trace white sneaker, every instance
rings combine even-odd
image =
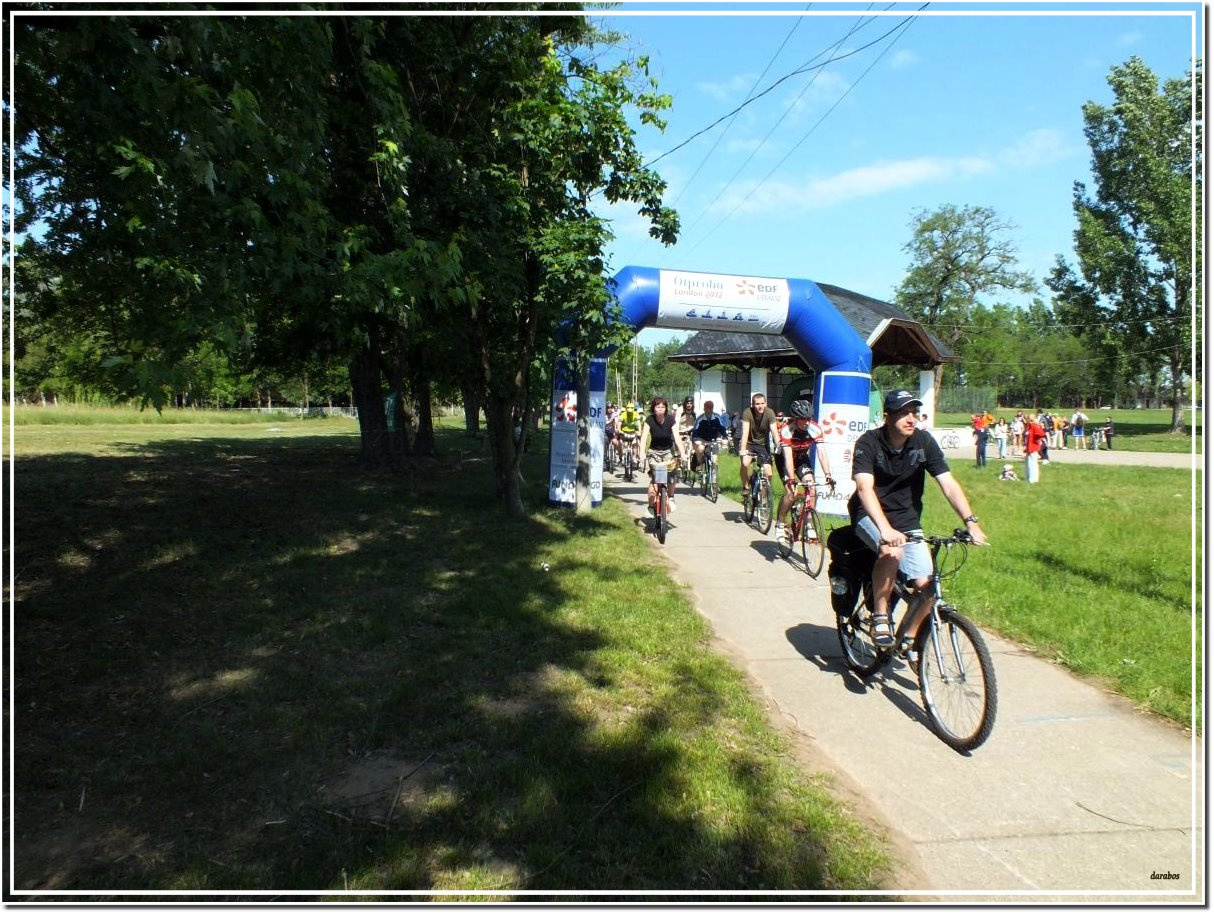
[[[788,539],[785,525],[777,523],[775,526],[775,536],[777,540],[786,540]]]

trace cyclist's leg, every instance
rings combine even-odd
[[[740,477],[742,492],[745,497],[749,491],[749,486],[750,466],[755,457],[748,451],[740,455]]]
[[[874,618],[874,640],[882,647],[893,646],[893,629],[890,619],[889,608],[898,569],[905,547],[889,547],[880,543],[880,534],[874,522],[864,515],[855,525],[857,535],[877,556],[872,573],[872,595],[873,599],[872,614]],[[878,621],[884,629],[878,632]]]
[[[915,594],[908,609],[902,627],[903,637],[913,639],[923,621],[930,611],[934,598],[934,590],[931,585],[933,570],[930,547],[924,542],[912,542],[905,545],[898,569],[907,580],[913,583]],[[909,533],[915,536],[923,536],[922,530],[914,530]]]

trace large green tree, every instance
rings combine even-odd
[[[1037,286],[1031,275],[1017,268],[1017,251],[1006,235],[1013,227],[989,207],[948,205],[932,211],[920,210],[912,215],[912,238],[903,249],[911,256],[911,264],[905,277],[895,292],[895,303],[921,322],[963,357],[971,334],[973,312],[986,296],[999,291],[1032,292]],[[936,387],[940,387],[945,366],[936,368]]]
[[[1075,183],[1073,207],[1079,224],[1074,234],[1078,273],[1060,256],[1047,283],[1057,296],[1059,313],[1090,326],[1098,344],[1107,347],[1110,336],[1118,342],[1130,374],[1152,374],[1165,366],[1172,387],[1173,431],[1183,431],[1183,384],[1190,370],[1192,303],[1201,297],[1197,227],[1201,225],[1201,204],[1200,133],[1195,97],[1200,99],[1201,73],[1162,82],[1137,56],[1111,70],[1108,81],[1114,97],[1111,105],[1089,102],[1083,106],[1085,133],[1092,153],[1093,193],[1081,182]]]

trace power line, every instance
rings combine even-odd
[[[746,107],[769,93],[792,77],[817,69],[824,68],[830,64],[855,55],[878,43],[898,29],[904,27],[914,16],[908,16],[898,26],[869,43],[846,53],[829,59],[819,64],[808,64],[781,77],[761,92],[747,99],[735,108],[720,117],[707,126],[696,132],[674,147],[646,163],[643,167],[648,168],[687,145]],[[918,11],[925,10],[929,3],[925,3]]]
[[[784,163],[817,129],[825,120],[859,84],[901,37],[900,33],[882,50],[857,79],[811,127],[778,163],[756,185],[755,190],[763,186]],[[719,228],[737,212],[746,201],[744,197],[705,235],[686,252],[690,255]],[[908,16],[897,26],[881,37],[885,38],[901,29],[905,31],[916,17]],[[878,42],[874,41],[863,47],[870,47]],[[925,9],[928,3],[919,9]]]
[[[759,144],[729,178],[715,197],[707,204],[693,223],[684,231],[689,235],[725,193],[737,178],[765,145],[767,141],[805,94],[815,83],[822,72],[820,68],[786,108],[784,112],[768,131]],[[828,50],[815,55],[814,59],[838,48],[845,41],[875,18],[870,16],[867,20],[863,19],[858,20],[847,33],[832,45]],[[870,3],[869,10],[873,7]],[[887,9],[892,8],[893,3]]]
[[[1121,353],[1111,356],[1095,356],[1076,359],[1035,362],[1020,361],[1016,362],[995,362],[983,361],[983,367],[1004,367],[1015,368],[1085,364],[1092,362],[1103,362],[1114,361],[1139,356],[1171,351],[1174,347],[1169,346],[1154,349],[1140,350],[1135,352]]]
[[[691,176],[685,183],[675,200],[669,204],[673,209],[687,189],[691,185],[731,128],[739,111],[735,111],[725,128],[718,136]],[[798,16],[787,34],[768,62],[764,69],[755,80],[747,93],[748,100],[777,59],[792,36],[805,18]],[[806,7],[805,12],[814,4],[810,2]]]

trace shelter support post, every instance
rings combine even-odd
[[[932,369],[920,371],[919,384],[920,399],[924,402],[920,410],[928,416],[928,427],[933,428],[938,427],[936,412],[936,400],[935,375]]]

